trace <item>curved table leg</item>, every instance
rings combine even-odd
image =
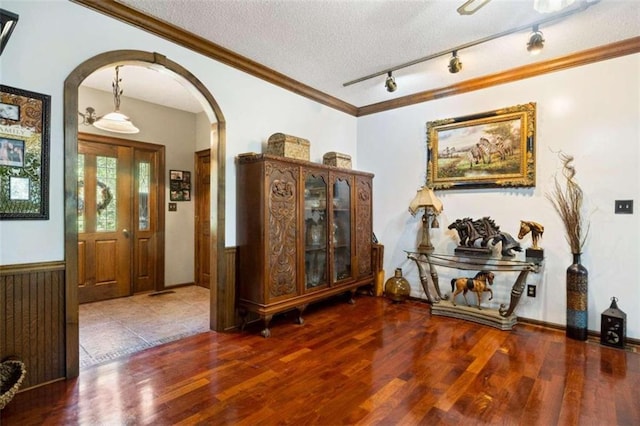
[[[437,282],[438,277],[434,267],[428,260],[421,259],[426,256],[424,254],[420,254],[419,257],[411,253],[410,252],[407,256],[409,259],[414,260],[418,268],[420,280],[424,291],[426,296],[429,303],[437,303],[440,301],[440,297],[432,297],[429,288],[429,282],[428,275],[425,268],[424,264],[425,262],[429,263],[431,276],[433,277],[435,273],[435,279],[434,283]],[[436,289],[439,291],[439,288]]]
[[[436,291],[437,297],[435,298],[437,303],[438,302],[447,298],[442,295],[439,285],[439,278],[437,272],[434,265],[429,261],[430,270],[430,274]]]
[[[499,309],[499,314],[503,317],[509,317],[513,313],[519,302],[525,286],[526,278],[528,274],[529,270],[522,270],[518,276],[512,288],[511,293],[511,298],[510,303],[508,307],[505,307],[503,303]]]

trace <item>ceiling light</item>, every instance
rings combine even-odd
[[[397,85],[395,79],[392,75],[392,72],[388,72],[388,75],[385,84],[386,90],[389,92],[393,92],[397,89]]]
[[[452,51],[452,56],[449,61],[449,72],[453,74],[458,73],[462,68],[462,63],[457,55],[457,51]]]
[[[19,18],[19,15],[0,8],[0,19],[1,23],[0,34],[0,53],[1,55],[16,25]]]
[[[550,13],[558,11],[563,9],[573,4],[575,0],[534,0],[534,8],[537,12],[542,13]]]
[[[85,113],[79,113],[83,118],[82,124],[92,125],[97,128],[103,130],[117,133],[130,134],[138,133],[139,129],[131,122],[130,118],[123,114],[119,111],[120,103],[120,98],[123,92],[120,88],[120,82],[122,81],[119,77],[119,72],[120,64],[115,69],[115,78],[112,84],[114,99],[114,104],[115,110],[101,117],[96,117],[95,109],[91,107],[87,107]]]
[[[539,54],[542,50],[544,45],[545,40],[544,40],[542,32],[538,30],[538,25],[533,26],[533,32],[530,34],[528,43],[527,44],[527,50],[531,55],[535,55]]]

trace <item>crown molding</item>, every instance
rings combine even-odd
[[[70,0],[73,2],[126,23],[172,42],[292,92],[322,104],[353,116],[359,117],[469,92],[562,70],[628,55],[640,52],[640,36],[541,62],[516,68],[493,74],[460,82],[456,84],[360,107],[355,106],[304,84],[232,51],[168,23],[157,19],[124,5],[114,0]]]
[[[168,23],[145,14],[113,0],[70,0],[73,2],[153,34],[210,58],[225,64],[280,87],[332,108],[354,116],[357,114],[357,107],[339,99],[315,89],[230,50]]]
[[[621,41],[538,63],[532,64],[477,78],[468,80],[452,85],[369,105],[358,108],[357,117],[363,116],[416,104],[473,91],[537,76],[561,70],[576,67],[640,52],[640,36]]]

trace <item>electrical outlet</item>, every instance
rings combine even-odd
[[[530,297],[536,297],[536,287],[537,286],[529,284],[531,285],[527,285],[527,296]]]
[[[633,200],[616,200],[615,203],[615,211],[614,209],[615,214],[633,214]]]

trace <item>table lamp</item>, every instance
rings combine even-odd
[[[421,242],[418,247],[418,251],[429,253],[433,252],[434,248],[430,240],[430,228],[438,228],[439,224],[436,217],[443,209],[443,204],[435,195],[431,188],[424,186],[418,190],[416,195],[410,204],[409,211],[414,217],[418,211],[423,208],[424,212],[422,218],[422,231]]]

